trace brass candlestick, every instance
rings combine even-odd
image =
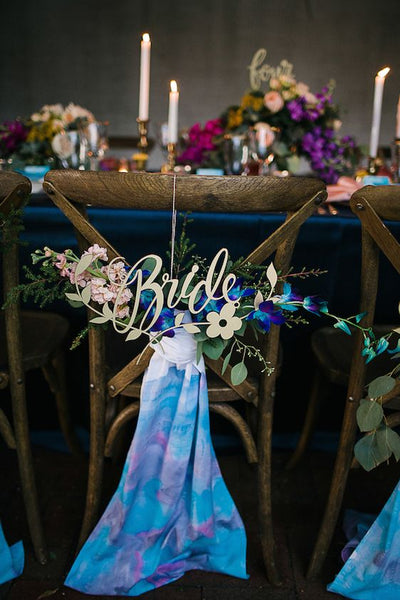
[[[174,171],[174,168],[176,164],[177,147],[176,143],[171,143],[171,142],[167,144],[167,150],[168,154],[167,159],[167,163],[162,166],[162,172],[166,173],[170,173]]]
[[[137,145],[138,152],[133,154],[132,159],[135,161],[137,170],[143,171],[146,170],[146,166],[148,157],[148,139],[147,137],[149,120],[144,120],[137,118],[139,137],[139,141]]]
[[[376,157],[369,157],[368,162],[368,166],[367,170],[368,174],[373,176],[377,175],[380,164],[380,160]]]

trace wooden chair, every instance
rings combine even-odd
[[[47,550],[41,522],[29,435],[25,382],[25,372],[38,368],[42,370],[51,390],[55,396],[61,427],[66,440],[72,450],[78,452],[80,448],[72,427],[68,410],[62,349],[68,329],[68,321],[59,315],[37,311],[21,311],[17,302],[6,306],[4,314],[0,315],[0,339],[6,342],[0,345],[0,389],[10,388],[13,418],[11,424],[4,412],[0,410],[0,432],[8,446],[17,450],[18,461],[22,489],[30,532],[36,556],[39,562],[43,564],[47,562]],[[19,283],[18,242],[18,225],[19,219],[16,213],[28,198],[31,190],[31,182],[26,178],[13,172],[0,172],[0,215],[3,249],[2,269],[3,273],[3,299]]]
[[[357,429],[356,413],[360,400],[363,396],[364,384],[378,376],[386,373],[394,366],[388,355],[382,354],[367,365],[361,353],[363,346],[363,337],[361,333],[356,333],[351,337],[336,329],[326,327],[315,332],[312,337],[312,347],[318,368],[305,422],[298,446],[288,466],[294,466],[300,458],[312,433],[324,380],[337,384],[348,385],[342,426],[330,490],[321,526],[308,570],[308,577],[316,577],[322,568],[336,525],[342,502],[348,475],[353,459],[353,451]],[[361,322],[366,328],[373,324],[378,287],[379,252],[386,256],[396,270],[400,273],[400,246],[382,220],[400,220],[400,189],[393,186],[366,186],[353,194],[350,203],[351,209],[361,222],[362,248],[360,311],[367,313]],[[394,326],[374,326],[375,333],[379,336],[391,330]],[[389,423],[396,424],[398,420],[398,413],[389,418]],[[399,391],[397,385],[395,391],[388,396],[387,401]],[[396,306],[398,299],[394,295],[393,301]]]
[[[46,175],[44,189],[53,201],[73,223],[80,239],[88,245],[95,243],[107,248],[109,259],[118,256],[117,252],[89,222],[85,216],[85,206],[155,210],[171,210],[174,180],[176,184],[176,207],[178,211],[223,212],[287,212],[286,221],[255,250],[247,257],[252,263],[260,264],[275,252],[274,265],[283,272],[288,269],[299,227],[325,197],[324,184],[318,180],[295,178],[174,176],[166,174],[99,172],[53,171]],[[220,413],[235,425],[241,436],[250,462],[258,462],[260,523],[264,558],[270,581],[276,583],[279,579],[275,559],[271,512],[271,438],[274,388],[276,373],[269,377],[262,376],[258,387],[248,380],[235,388],[230,384],[229,369],[221,376],[222,360],[205,362],[210,370],[218,376],[219,384],[215,383],[209,386],[210,410]],[[119,395],[138,397],[141,385],[135,381],[147,366],[152,350],[146,350],[139,362],[137,356],[107,381],[105,375],[105,345],[102,329],[91,328],[89,332],[89,364],[91,417],[90,434],[90,460],[86,508],[79,545],[83,543],[95,523],[98,513],[101,489],[103,456],[110,453],[115,438],[120,427],[138,413],[139,405],[137,401],[124,408],[114,419],[107,431],[105,425],[107,395],[114,397]],[[239,398],[257,407],[258,415],[257,449],[248,424],[230,404],[222,404]],[[265,341],[265,358],[273,364],[277,362],[279,342],[279,328],[273,326]],[[142,254],[139,247],[137,258]]]

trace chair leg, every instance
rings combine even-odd
[[[268,579],[272,585],[278,585],[281,583],[276,561],[273,529],[271,488],[272,482],[272,431],[275,378],[273,374],[269,377],[265,375],[262,379],[263,392],[259,401],[259,421],[257,442],[258,458],[258,497],[259,517],[263,557]]]
[[[9,421],[1,408],[0,410],[0,434],[2,435],[5,442],[10,449],[16,449],[15,437],[13,432]]]
[[[102,488],[105,441],[105,420],[107,392],[104,371],[104,360],[105,349],[104,332],[100,329],[91,328],[89,332],[89,346],[92,350],[89,362],[90,392],[90,436],[88,481],[84,516],[78,543],[77,552],[81,547],[94,527],[99,511]]]
[[[346,404],[343,422],[339,444],[328,500],[316,543],[312,555],[307,574],[307,578],[314,578],[319,574],[327,554],[329,546],[331,542],[341,507],[349,471],[351,463],[357,426],[356,423],[356,414],[358,403],[350,399]]]
[[[23,379],[18,379],[16,382],[11,381],[11,392],[12,396],[14,428],[18,461],[22,490],[30,533],[36,557],[39,563],[43,565],[47,563],[48,557],[39,508],[38,496],[34,472],[33,461],[30,443],[27,411],[26,406],[25,387],[25,383]]]
[[[70,413],[66,388],[65,363],[63,352],[59,351],[52,359],[53,360],[41,369],[50,388],[55,397],[59,422],[63,435],[68,447],[73,454],[78,455],[83,453],[82,447],[76,435],[71,418]]]
[[[317,368],[314,378],[310,400],[307,408],[306,415],[302,430],[296,447],[292,455],[285,468],[289,470],[295,467],[301,459],[309,443],[314,430],[315,423],[319,412],[322,383],[322,376],[320,370]]]

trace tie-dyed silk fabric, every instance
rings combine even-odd
[[[210,436],[207,386],[203,360],[196,364],[196,345],[191,335],[179,328],[172,339],[164,337],[162,343],[157,345],[143,381],[139,416],[135,434],[128,454],[119,485],[105,512],[76,559],[65,582],[67,586],[91,594],[135,596],[178,579],[187,571],[194,569],[219,572],[247,579],[245,562],[246,538],[243,524],[224,482],[217,463]]]

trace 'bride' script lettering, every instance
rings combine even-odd
[[[128,333],[126,340],[134,339],[144,333],[149,333],[160,317],[164,308],[174,309],[183,301],[189,312],[193,315],[199,314],[212,300],[224,300],[228,303],[236,303],[229,296],[229,291],[235,286],[236,276],[232,273],[226,273],[229,255],[227,249],[223,248],[214,256],[203,280],[196,277],[200,267],[195,263],[189,272],[181,279],[171,277],[166,273],[162,274],[163,263],[161,258],[153,253],[139,259],[127,272],[124,281],[114,281],[112,277],[112,266],[114,261],[120,260],[119,257],[110,263],[108,269],[108,276],[111,283],[118,288],[115,304],[111,307],[107,301],[103,306],[101,312],[90,304],[90,290],[84,291],[76,284],[77,294],[75,300],[79,300],[88,306],[100,316],[93,318],[92,323],[104,323],[111,320],[116,331],[123,334]],[[123,298],[128,287],[132,295],[130,305],[131,309],[128,321],[123,321],[118,315],[118,307],[124,303]]]
[[[273,67],[267,64],[262,64],[267,56],[267,50],[261,47],[253,56],[251,63],[248,67],[249,71],[250,85],[253,90],[259,90],[261,86],[261,82],[265,81],[265,82],[272,78],[277,78],[281,76],[294,77],[293,69],[293,65],[286,60],[282,60],[277,67]]]

